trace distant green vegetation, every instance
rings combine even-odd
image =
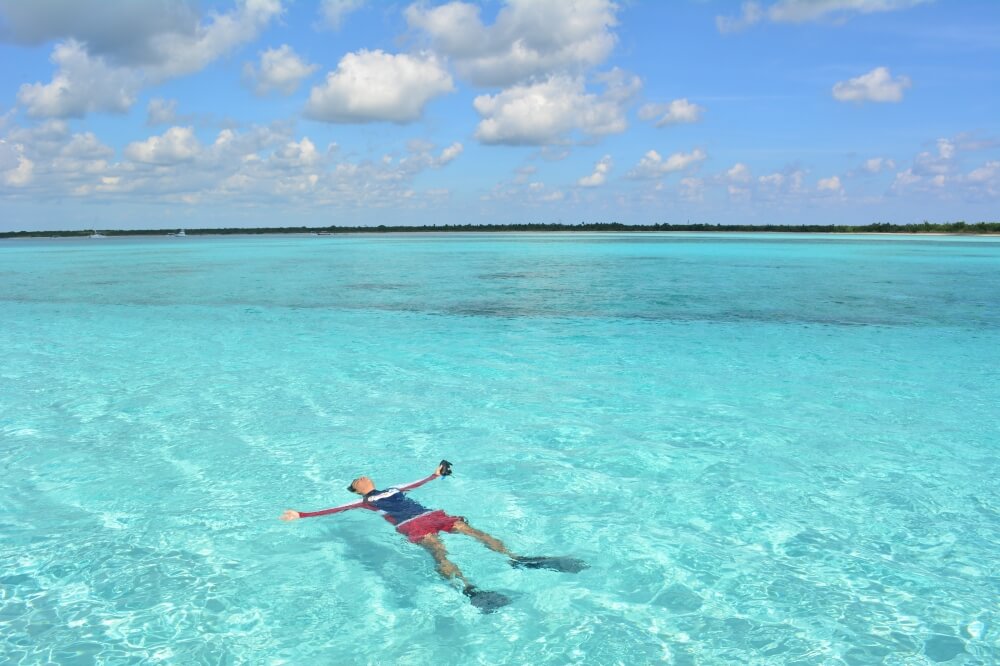
[[[988,234],[1000,233],[1000,222],[987,222],[969,223],[963,222],[933,223],[925,222],[916,224],[903,224],[877,223],[859,226],[839,225],[762,225],[676,224],[629,225],[620,223],[582,223],[578,224],[544,223],[441,225],[425,226],[356,226],[232,228],[186,229],[187,236],[196,235],[320,233],[327,234],[425,232],[574,232],[582,231],[623,232],[687,231],[708,232],[852,233],[911,233]],[[92,232],[88,231],[32,231],[0,232],[0,238],[41,237],[88,237]],[[175,232],[174,228],[150,230],[103,230],[105,236],[159,236]]]

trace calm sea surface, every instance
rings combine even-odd
[[[995,664],[1000,655],[1000,238],[654,234],[427,235],[128,238],[0,241],[0,663],[7,664],[802,664]],[[579,574],[519,570],[465,536],[444,536],[454,562],[479,586],[508,594],[513,604],[485,615],[435,574],[431,558],[371,512],[355,512],[282,524],[283,509],[316,510],[351,500],[345,484],[365,472],[381,487],[429,474],[442,457],[455,463],[455,475],[414,491],[414,498],[467,519],[523,554],[577,555],[591,565]]]

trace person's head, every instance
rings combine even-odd
[[[351,484],[347,487],[349,491],[360,495],[364,495],[375,489],[375,486],[372,480],[366,476],[362,476],[353,480]]]

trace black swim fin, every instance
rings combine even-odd
[[[585,562],[577,558],[562,556],[549,557],[541,556],[516,556],[510,559],[510,565],[516,568],[541,569],[547,569],[561,572],[572,573],[577,573],[589,567]]]
[[[494,591],[482,590],[470,585],[463,589],[463,594],[470,598],[472,605],[478,608],[484,613],[492,613],[497,611],[498,609],[511,603],[511,599],[505,595]]]

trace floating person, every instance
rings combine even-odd
[[[451,463],[443,459],[433,473],[425,478],[407,484],[392,486],[385,490],[378,490],[368,476],[357,477],[348,487],[348,491],[361,495],[361,500],[331,508],[312,512],[302,512],[289,509],[280,516],[280,520],[287,521],[333,514],[353,509],[375,510],[411,541],[427,549],[436,562],[438,572],[447,580],[454,579],[461,581],[464,593],[474,605],[484,612],[491,612],[509,603],[510,599],[500,593],[477,588],[468,581],[457,566],[448,559],[446,549],[438,535],[439,532],[457,533],[472,537],[490,549],[509,557],[511,565],[517,568],[548,569],[576,574],[588,566],[579,559],[568,557],[528,557],[515,555],[498,539],[471,526],[464,517],[449,516],[443,510],[430,510],[404,494],[437,478],[450,475],[452,471]]]

